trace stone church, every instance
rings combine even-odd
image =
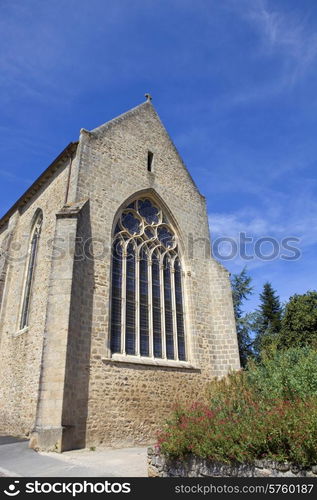
[[[155,441],[156,433],[177,402],[183,403],[201,399],[206,382],[240,367],[231,293],[228,272],[211,257],[210,240],[205,199],[195,184],[148,97],[145,102],[91,131],[81,129],[79,141],[70,143],[0,220],[0,433],[30,437],[30,445],[36,449],[60,451],[101,445],[110,446],[144,445]]]

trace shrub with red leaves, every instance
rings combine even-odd
[[[164,454],[180,458],[190,454],[215,461],[227,463],[238,462],[248,462],[265,458],[282,462],[286,461],[305,466],[317,464],[317,394],[294,397],[288,400],[283,397],[273,397],[262,392],[260,396],[256,386],[251,385],[246,372],[242,371],[230,375],[227,379],[215,382],[209,389],[210,405],[195,403],[188,407],[179,407],[174,410],[174,414],[158,437],[158,445]]]

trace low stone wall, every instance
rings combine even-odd
[[[194,456],[190,456],[183,460],[170,460],[161,455],[156,448],[150,447],[148,450],[148,476],[151,477],[244,477],[317,477],[317,465],[307,468],[287,463],[280,463],[267,460],[257,460],[251,464],[234,464],[230,465],[208,461]]]

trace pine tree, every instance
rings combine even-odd
[[[282,320],[282,307],[278,295],[269,282],[266,282],[263,287],[263,291],[260,295],[260,305],[257,312],[256,331],[256,337],[254,343],[255,350],[259,355],[261,351],[266,351],[272,346],[277,344],[279,334],[281,330]]]
[[[253,288],[251,285],[252,278],[248,274],[245,267],[239,274],[232,275],[231,280],[232,291],[234,311],[236,323],[240,359],[241,365],[246,366],[248,358],[252,353],[252,342],[250,336],[250,328],[251,330],[250,322],[251,320],[250,315],[244,313],[242,306],[244,301],[252,294]]]

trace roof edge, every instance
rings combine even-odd
[[[78,141],[76,142],[70,142],[66,147],[53,161],[46,169],[33,183],[22,195],[16,202],[0,219],[0,229],[8,222],[10,218],[13,214],[15,212],[28,202],[38,191],[53,175],[59,167],[59,162],[67,155],[71,155],[77,150]]]
[[[93,134],[97,134],[101,133],[106,129],[111,126],[121,121],[127,117],[134,114],[141,108],[149,105],[153,107],[152,103],[148,101],[144,101],[138,105],[117,116],[101,125],[89,131],[89,132]]]

